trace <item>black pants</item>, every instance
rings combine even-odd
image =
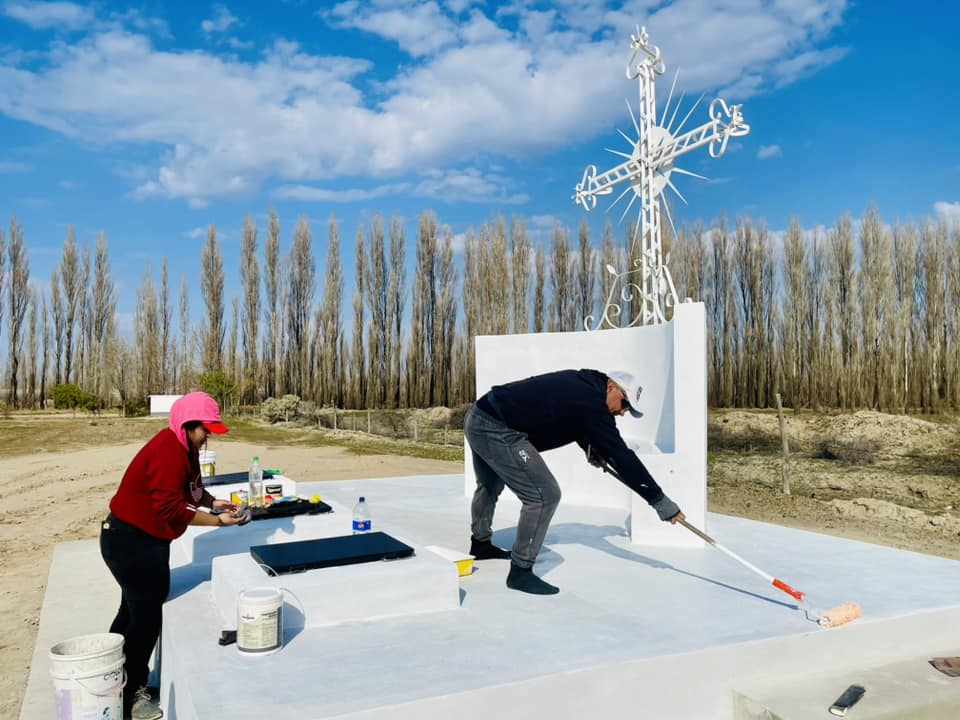
[[[162,619],[162,606],[170,590],[169,541],[156,538],[111,515],[103,523],[100,536],[101,554],[107,566],[120,586],[122,595],[120,607],[110,627],[110,631],[124,636],[125,669],[127,680],[124,696],[125,713],[129,711],[136,690],[146,684],[149,661],[160,634]]]

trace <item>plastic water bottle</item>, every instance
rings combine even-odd
[[[365,497],[361,496],[353,509],[353,518],[352,522],[353,534],[364,534],[372,531],[372,521],[368,506],[365,501]]]
[[[263,491],[263,474],[258,456],[255,456],[249,473],[249,494],[248,503],[251,508],[259,507],[263,507],[264,502]]]

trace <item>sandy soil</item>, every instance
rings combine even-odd
[[[711,510],[960,560],[960,421],[956,418],[928,419],[872,413],[786,415],[791,493],[783,494],[781,479],[781,443],[776,412],[711,411],[709,423],[708,505]],[[53,547],[58,542],[96,537],[99,522],[127,464],[145,440],[163,423],[100,420],[0,417],[0,604],[0,718],[17,718],[25,686]],[[462,462],[391,455],[359,455],[339,446],[304,446],[302,437],[292,435],[282,446],[217,439],[218,472],[242,471],[251,455],[259,454],[266,467],[279,467],[290,476],[305,481],[462,472]],[[57,452],[43,452],[42,447],[57,447]]]
[[[107,505],[125,469],[143,442],[139,440],[131,443],[111,444],[94,448],[51,453],[41,451],[30,455],[0,455],[0,600],[0,718],[18,718],[31,660],[53,547],[58,542],[97,537],[99,520],[107,513]],[[290,477],[311,481],[462,472],[462,463],[391,455],[356,455],[341,447],[273,447],[240,442],[218,442],[217,472],[245,471],[247,458],[259,454],[266,468],[279,467]]]

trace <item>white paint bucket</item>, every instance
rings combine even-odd
[[[199,461],[201,473],[201,477],[215,477],[216,451],[202,450],[199,453]]]
[[[124,670],[123,636],[115,633],[102,633],[76,637],[56,644],[49,651],[50,671],[55,691],[57,720],[86,720],[91,717],[100,720],[122,720],[122,694],[125,683]]]
[[[280,588],[270,587],[259,587],[241,591],[238,601],[237,644],[238,651],[243,654],[260,655],[274,653],[282,647],[283,628],[282,616],[283,604],[283,592]]]

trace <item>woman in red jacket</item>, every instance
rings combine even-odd
[[[202,485],[198,453],[210,434],[227,433],[217,403],[204,392],[193,392],[179,398],[171,407],[169,425],[150,440],[137,454],[125,472],[118,490],[110,502],[110,513],[102,525],[100,544],[103,559],[122,589],[121,605],[109,631],[124,635],[125,667],[128,691],[124,695],[124,716],[139,720],[155,720],[164,714],[145,691],[149,660],[160,633],[163,604],[170,590],[169,548],[171,541],[184,533],[188,525],[228,526],[243,523],[247,518],[234,503],[213,498]],[[217,513],[197,512],[202,505]]]

